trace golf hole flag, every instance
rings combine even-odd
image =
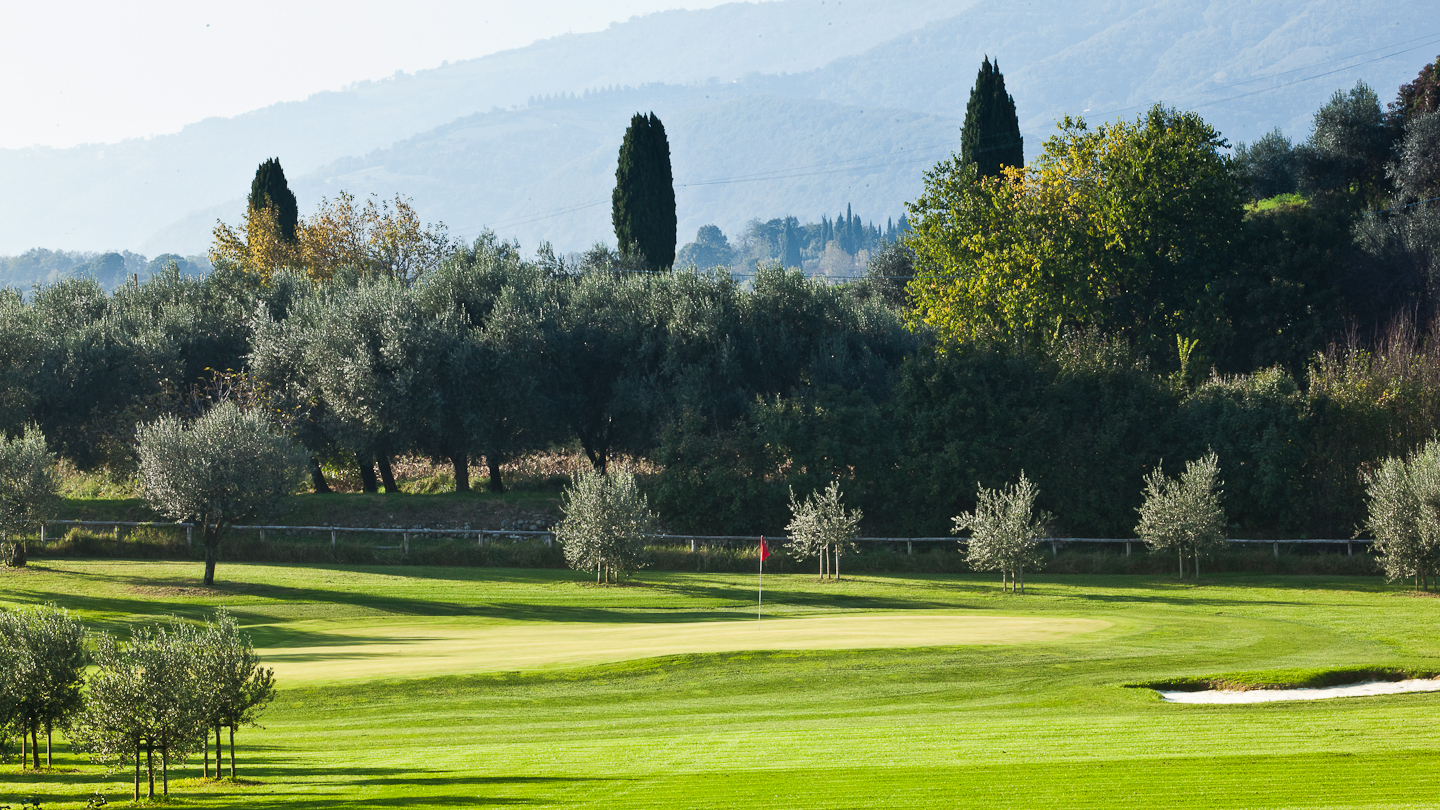
[[[761,611],[763,604],[763,564],[770,554],[766,539],[761,535],[759,552],[760,560],[759,583],[759,588],[757,594],[757,623],[761,618]]]

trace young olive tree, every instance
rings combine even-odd
[[[6,688],[13,702],[12,721],[27,741],[33,767],[39,769],[39,735],[43,731],[46,738],[46,766],[51,767],[53,731],[58,726],[63,728],[81,705],[81,691],[87,658],[84,644],[85,632],[82,623],[65,610],[52,605],[12,611],[0,611],[0,645],[9,651],[7,658],[14,662],[15,671]]]
[[[1218,456],[1213,451],[1197,460],[1188,462],[1182,474],[1176,479],[1167,478],[1158,468],[1145,476],[1145,501],[1139,509],[1140,520],[1135,529],[1137,535],[1153,550],[1175,549],[1178,557],[1180,578],[1184,579],[1187,557],[1193,559],[1193,572],[1196,579],[1200,577],[1200,560],[1207,552],[1223,543],[1226,520],[1221,503],[1223,482],[1219,478]]]
[[[649,510],[647,498],[639,490],[633,474],[626,470],[613,471],[607,474],[592,470],[574,474],[570,485],[562,494],[561,507],[565,517],[556,525],[555,535],[563,547],[567,562],[575,570],[596,570],[598,584],[602,579],[607,583],[643,566],[642,551],[644,540],[656,533],[659,519]]]
[[[967,564],[976,570],[1002,572],[1002,590],[1024,593],[1024,568],[1038,569],[1043,561],[1038,545],[1053,517],[1045,511],[1035,512],[1034,503],[1039,491],[1021,470],[1017,483],[1002,489],[988,489],[978,486],[976,509],[953,518],[952,533],[971,532],[967,550]]]
[[[71,737],[79,749],[115,770],[134,765],[134,798],[139,801],[141,762],[147,773],[148,797],[154,799],[157,756],[159,760],[162,794],[168,796],[168,766],[173,762],[181,762],[204,741],[215,697],[200,678],[200,637],[192,628],[177,623],[169,628],[156,626],[138,629],[126,646],[107,635],[96,637],[95,658],[98,668],[89,681],[84,709],[71,726]]]
[[[243,411],[232,402],[224,402],[189,424],[168,416],[137,429],[139,476],[146,499],[154,510],[176,520],[191,521],[200,526],[206,552],[204,585],[213,585],[220,542],[231,524],[269,512],[295,490],[305,469],[306,453],[274,429],[258,411]]]
[[[20,687],[23,682],[30,677],[29,670],[33,663],[19,650],[0,638],[0,763],[8,763],[10,737],[20,730],[20,724],[23,691]]]
[[[820,559],[819,574],[822,579],[829,577],[838,579],[840,574],[840,557],[846,552],[855,550],[855,540],[863,513],[859,510],[848,511],[843,505],[839,479],[835,479],[822,493],[813,492],[802,502],[797,500],[793,488],[790,492],[790,506],[792,519],[786,528],[789,550],[798,560],[818,555]]]
[[[20,438],[8,439],[0,435],[0,565],[22,566],[26,565],[27,551],[23,533],[50,517],[55,506],[59,480],[55,455],[47,451],[44,434],[34,425],[26,427]]]
[[[1433,440],[1407,458],[1388,457],[1376,471],[1366,477],[1368,512],[1365,527],[1375,537],[1374,548],[1387,578],[1391,580],[1414,578],[1417,590],[1430,588],[1437,569],[1437,551],[1440,547],[1440,442]]]
[[[275,695],[273,669],[261,667],[248,634],[241,632],[234,618],[222,608],[199,636],[197,663],[198,676],[204,688],[210,692],[210,713],[206,720],[206,737],[212,727],[215,733],[215,776],[219,779],[222,757],[221,728],[229,728],[230,778],[236,778],[235,751],[235,729],[243,725],[257,725],[258,716]],[[208,741],[203,744],[208,775]]]

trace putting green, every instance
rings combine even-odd
[[[277,647],[257,650],[283,684],[316,683],[574,666],[676,654],[771,650],[863,649],[1050,642],[1111,627],[1111,623],[1100,619],[961,615],[870,614],[742,621],[664,623],[592,623],[494,624],[382,622],[323,629],[327,644]]]

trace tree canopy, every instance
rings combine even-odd
[[[1005,167],[1020,167],[1024,165],[1023,137],[1020,132],[1014,99],[1007,93],[1003,76],[998,67],[998,60],[993,63],[986,56],[983,60],[967,103],[964,123],[962,127],[960,157],[965,162],[975,164],[981,177],[998,177]]]
[[[290,189],[278,158],[269,158],[257,168],[247,201],[249,210],[257,211],[267,208],[274,208],[273,227],[280,240],[289,243],[295,242],[297,237],[298,207],[296,197]]]
[[[651,268],[664,268],[674,265],[677,239],[676,207],[668,139],[660,119],[652,112],[647,115],[635,113],[619,150],[615,187],[612,197],[612,220],[619,249],[623,254],[637,249]]]
[[[1222,150],[1226,141],[1197,115],[1157,105],[1134,121],[1123,120],[1091,129],[1083,121],[1067,118],[1036,160],[1023,169],[1007,169],[1002,177],[982,178],[975,165],[956,155],[926,172],[923,196],[909,206],[913,233],[906,241],[916,254],[917,275],[908,288],[915,307],[911,322],[931,326],[947,341],[990,337],[1046,345],[1071,328],[1125,335],[1151,357],[1167,357],[1178,333],[1211,349],[1227,340],[1215,281],[1224,273],[1243,215],[1243,188]]]

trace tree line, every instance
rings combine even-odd
[[[504,489],[503,462],[540,448],[575,446],[602,472],[618,457],[647,457],[660,471],[637,482],[667,527],[677,531],[762,533],[786,524],[791,492],[818,492],[839,475],[873,533],[935,535],[978,504],[974,486],[1031,477],[1062,533],[1124,536],[1144,479],[1166,459],[1197,458],[1212,448],[1230,474],[1225,497],[1230,532],[1254,536],[1346,536],[1364,521],[1364,473],[1420,445],[1440,424],[1440,355],[1427,298],[1405,293],[1406,264],[1378,262],[1363,234],[1373,221],[1409,234],[1434,216],[1431,204],[1383,212],[1360,179],[1291,202],[1247,203],[1252,167],[1225,154],[1223,139],[1197,115],[1159,107],[1138,118],[1095,129],[1071,120],[1032,164],[985,176],[963,154],[934,168],[913,211],[914,232],[878,256],[897,271],[834,286],[768,265],[748,279],[684,268],[655,271],[641,251],[595,250],[563,258],[543,244],[532,259],[491,234],[435,254],[383,252],[384,233],[434,233],[388,225],[383,207],[352,206],[318,230],[359,251],[324,265],[217,255],[215,272],[196,280],[171,271],[108,294],[84,280],[0,295],[0,427],[15,438],[33,424],[50,450],[78,466],[138,470],[137,428],[170,417],[175,433],[223,400],[270,423],[300,446],[313,490],[326,491],[325,467],[352,467],[368,491],[396,490],[390,459],[409,452],[452,463],[457,490],[469,489],[470,461],[483,459],[490,489]],[[1421,105],[1406,114],[1395,178],[1425,177],[1423,136],[1435,113]],[[252,189],[258,229],[236,244],[285,242],[272,172]],[[1331,138],[1353,97],[1346,92],[1317,114],[1315,144]],[[1349,294],[1349,284],[1372,287],[1372,297]],[[308,224],[295,218],[301,246]]]
[[[162,795],[168,796],[168,769],[203,751],[205,776],[211,777],[209,737],[214,734],[214,778],[221,777],[222,731],[229,730],[230,778],[236,775],[234,737],[237,728],[254,724],[275,693],[273,671],[260,666],[249,638],[223,609],[202,627],[179,622],[137,628],[124,643],[107,633],[87,632],[80,620],[61,608],[47,606],[0,611],[0,754],[7,750],[10,735],[19,736],[22,767],[41,768],[40,745],[43,734],[46,768],[52,765],[53,732],[61,730],[74,748],[116,772],[134,767],[134,799],[139,802],[142,766],[146,775],[148,798],[155,798],[157,772]]]

